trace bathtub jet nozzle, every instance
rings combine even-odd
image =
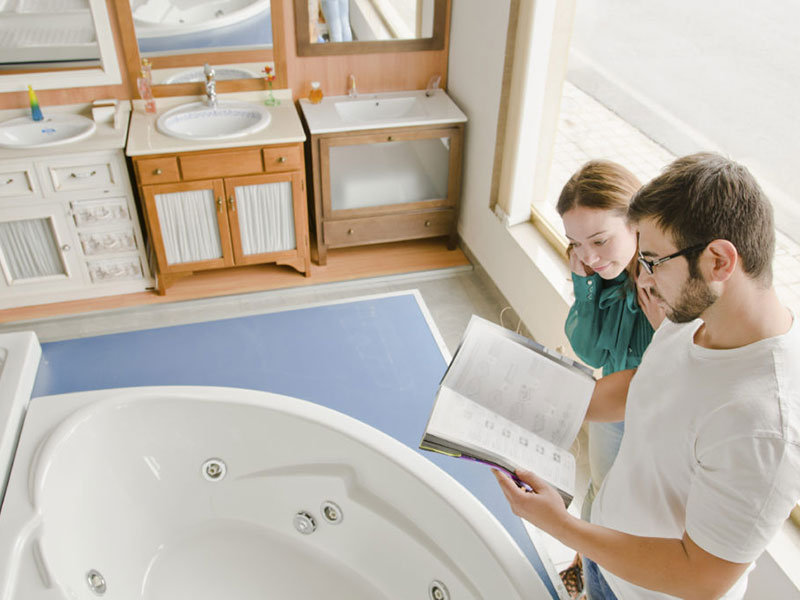
[[[225,477],[227,470],[225,463],[221,459],[213,458],[204,462],[201,469],[202,474],[204,478],[210,481],[218,481]]]
[[[93,569],[88,571],[86,576],[88,585],[91,591],[98,595],[103,595],[106,591],[106,582],[102,575],[96,570]]]

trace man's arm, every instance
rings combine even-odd
[[[636,371],[635,369],[619,371],[599,379],[596,383],[585,418],[589,421],[606,422],[616,422],[624,420],[626,402],[629,385]]]
[[[523,481],[531,486],[531,492],[521,489],[507,476],[495,471],[497,479],[515,514],[522,517],[618,576],[639,586],[687,599],[717,599],[730,589],[747,568],[748,564],[728,562],[707,552],[695,544],[685,532],[681,539],[643,537],[628,534],[582,521],[568,513],[559,494],[540,478],[529,472],[518,470],[516,474]]]

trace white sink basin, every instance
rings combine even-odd
[[[466,122],[467,118],[464,114],[442,89],[438,89],[429,95],[423,90],[371,93],[352,98],[347,96],[334,96],[324,97],[320,103],[312,104],[305,98],[300,99],[299,103],[309,129],[312,134],[399,127],[424,126]]]
[[[258,104],[239,101],[219,101],[217,107],[213,108],[204,102],[195,102],[181,105],[170,110],[161,115],[157,122],[157,128],[163,134],[180,139],[189,140],[222,140],[245,136],[262,130],[270,123],[271,115],[267,108]]]
[[[96,126],[94,121],[80,115],[67,113],[55,113],[38,122],[28,116],[19,117],[0,123],[0,147],[21,149],[46,147],[74,142],[87,138],[95,132]]]
[[[426,113],[419,99],[413,96],[386,98],[375,97],[370,99],[356,100],[343,100],[335,102],[334,107],[344,122],[362,122],[383,121],[406,118],[423,117]]]

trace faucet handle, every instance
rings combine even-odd
[[[441,75],[438,74],[431,77],[428,82],[426,88],[429,92],[435,89],[438,89],[441,81]]]

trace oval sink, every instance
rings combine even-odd
[[[253,103],[237,101],[219,101],[217,107],[213,108],[204,102],[194,102],[178,106],[161,115],[157,122],[157,128],[163,134],[180,139],[189,140],[221,140],[245,136],[259,131],[267,127],[271,119],[270,112],[263,106]]]
[[[378,98],[358,100],[345,100],[336,102],[335,107],[343,121],[359,121],[363,122],[374,121],[381,121],[406,118],[421,117],[426,114],[418,98],[411,96],[407,97],[387,98]]]
[[[75,142],[89,137],[96,131],[96,125],[94,121],[80,115],[65,113],[56,113],[40,121],[34,121],[28,116],[19,117],[0,123],[0,147],[7,148],[38,148]]]

